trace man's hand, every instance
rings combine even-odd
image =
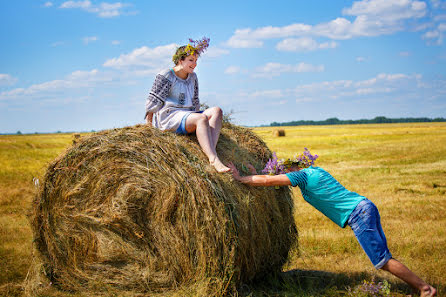
[[[255,175],[245,176],[241,177],[238,170],[232,162],[226,164],[231,170],[232,175],[234,179],[242,183],[253,186],[286,186],[291,185],[291,181],[285,174],[275,175],[274,176],[270,175]]]

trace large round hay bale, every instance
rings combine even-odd
[[[274,129],[273,132],[273,136],[278,137],[282,137],[286,135],[285,132],[285,130],[283,129]]]
[[[67,290],[81,291],[97,289],[101,283],[119,290],[146,292],[177,288],[212,279],[221,286],[212,286],[212,290],[222,293],[230,285],[234,287],[266,273],[280,270],[297,235],[292,214],[292,200],[289,188],[254,188],[233,181],[230,174],[218,174],[208,163],[195,138],[158,130],[144,125],[100,132],[82,138],[49,165],[34,203],[33,230],[35,243],[43,264],[44,272],[57,287]],[[247,129],[225,124],[216,150],[224,162],[232,161],[236,164],[250,162],[259,169],[272,156],[264,142]]]

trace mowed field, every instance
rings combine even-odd
[[[273,137],[273,127],[253,129],[280,158],[290,157],[308,147],[311,152],[320,155],[316,165],[323,167],[347,188],[369,198],[378,206],[390,249],[394,257],[400,260],[428,282],[437,287],[439,296],[446,296],[446,123],[418,123],[412,124],[349,125],[329,126],[283,127],[286,137]],[[296,223],[299,230],[299,248],[291,251],[288,264],[284,268],[284,274],[278,279],[266,280],[258,284],[247,285],[241,292],[241,296],[344,296],[348,289],[361,284],[364,280],[389,281],[393,295],[403,296],[411,292],[408,287],[385,272],[376,271],[357,242],[350,228],[341,229],[305,202],[298,190],[294,189]],[[22,295],[21,285],[26,276],[32,260],[32,236],[28,218],[35,189],[33,178],[42,176],[48,163],[72,143],[73,134],[53,134],[49,135],[24,135],[0,136],[0,296]],[[53,290],[50,296],[68,296],[72,295]]]

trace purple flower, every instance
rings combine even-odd
[[[277,156],[275,152],[273,152],[272,157],[273,158],[269,159],[265,166],[265,167],[262,171],[262,173],[273,175],[282,174],[286,172],[286,169],[281,160],[278,160]]]

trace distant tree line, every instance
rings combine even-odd
[[[383,116],[379,116],[372,119],[346,120],[340,120],[336,117],[332,118],[327,118],[329,119],[319,121],[307,120],[303,120],[287,122],[280,123],[276,122],[272,122],[269,126],[290,126],[313,125],[331,125],[354,124],[363,124],[386,123],[401,123],[424,122],[446,122],[446,119],[442,117],[438,118],[433,118],[433,119],[425,117],[417,118],[388,118]]]

